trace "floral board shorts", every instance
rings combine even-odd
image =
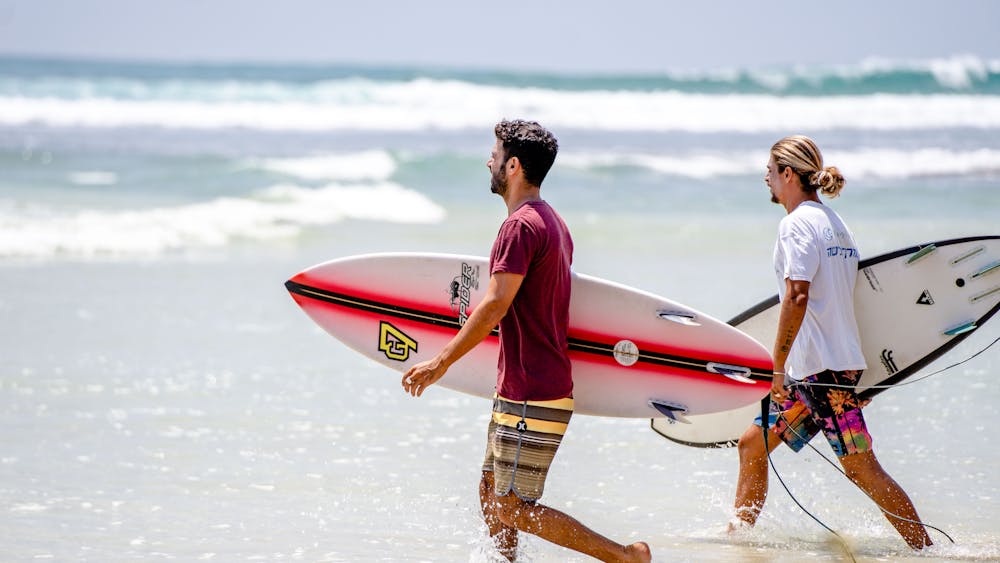
[[[779,405],[772,402],[770,406],[769,425],[778,436],[794,451],[799,452],[821,429],[838,458],[872,450],[872,438],[866,426],[855,387],[863,371],[853,370],[836,372],[828,370],[789,385],[792,391],[788,399]],[[761,418],[757,417],[754,424],[761,425]],[[843,385],[848,387],[834,387],[830,385]]]
[[[494,399],[493,412],[488,432],[486,453],[482,470],[493,472],[495,493],[500,497],[513,491],[521,500],[537,501],[542,495],[549,468],[561,442],[573,412],[573,398],[566,398],[548,401],[511,401],[498,395]]]

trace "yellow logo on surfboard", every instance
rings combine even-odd
[[[388,359],[396,361],[404,362],[409,359],[410,351],[416,352],[419,344],[413,339],[397,328],[385,321],[381,321],[379,329],[379,342],[378,349],[383,352]]]

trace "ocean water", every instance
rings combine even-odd
[[[557,132],[562,150],[542,190],[575,234],[575,270],[652,291],[726,320],[775,291],[769,260],[781,209],[771,204],[762,179],[770,144],[789,133],[812,135],[848,180],[842,197],[830,202],[850,223],[865,256],[941,238],[1000,233],[1000,62],[960,57],[925,61],[863,61],[851,66],[727,70],[643,76],[522,74],[476,70],[302,66],[215,66],[0,59],[0,538],[0,561],[120,561],[496,561],[480,518],[476,491],[489,403],[439,388],[416,400],[401,392],[398,375],[359,356],[317,329],[286,295],[282,282],[301,269],[328,259],[367,252],[424,251],[486,255],[504,213],[502,201],[490,193],[486,163],[497,119],[534,118]],[[1000,560],[1000,454],[995,446],[1000,415],[1000,353],[996,347],[937,376],[881,394],[866,411],[880,461],[910,495],[925,520],[951,534],[923,553],[912,554],[867,499],[816,454],[777,450],[774,464],[800,503],[843,536],[857,560],[971,561]],[[846,558],[840,543],[801,512],[776,482],[758,528],[732,537],[725,535],[738,469],[735,449],[699,450],[667,442],[649,429],[649,421],[575,417],[551,474],[545,500],[619,542],[649,541],[656,561],[837,561]],[[1000,336],[995,319],[934,365],[938,369],[971,356]],[[532,537],[523,539],[522,559],[529,561],[581,561],[585,559]]]

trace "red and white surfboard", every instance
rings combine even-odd
[[[768,390],[772,366],[768,351],[751,337],[716,319],[678,303],[633,288],[574,273],[570,311],[569,352],[573,368],[575,405],[577,413],[613,417],[667,417],[683,421],[686,414],[695,415],[729,410],[759,399]],[[318,325],[356,351],[399,372],[436,354],[456,333],[483,296],[490,278],[485,258],[439,254],[374,254],[343,258],[312,267],[292,277],[285,285],[293,298]],[[499,341],[496,332],[450,368],[439,385],[485,398],[492,397],[496,381]]]

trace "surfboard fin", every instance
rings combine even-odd
[[[929,255],[938,249],[935,244],[930,244],[913,253],[907,260],[905,264],[910,265]]]
[[[950,329],[946,330],[943,334],[947,336],[954,336],[975,330],[977,327],[975,321],[970,321],[956,326]]]
[[[687,326],[700,326],[696,315],[690,312],[669,310],[660,310],[656,312],[659,318]]]
[[[971,275],[970,278],[975,279],[979,278],[996,271],[1000,271],[1000,260],[991,263],[985,266]]]
[[[997,286],[973,296],[968,300],[972,303],[975,303],[982,299],[986,298],[996,292],[1000,291],[1000,285]]]
[[[986,251],[985,245],[980,245],[975,248],[960,255],[950,261],[949,263],[951,266],[955,266],[960,263],[964,261],[974,257]]]
[[[716,363],[717,362],[709,362],[706,367],[708,372],[719,374],[741,383],[753,384],[756,382],[748,377],[752,371],[747,367]]]
[[[689,420],[684,416],[687,412],[687,407],[671,402],[653,399],[648,402],[649,406],[666,416],[670,423],[673,424],[678,422],[686,424],[691,424]]]

